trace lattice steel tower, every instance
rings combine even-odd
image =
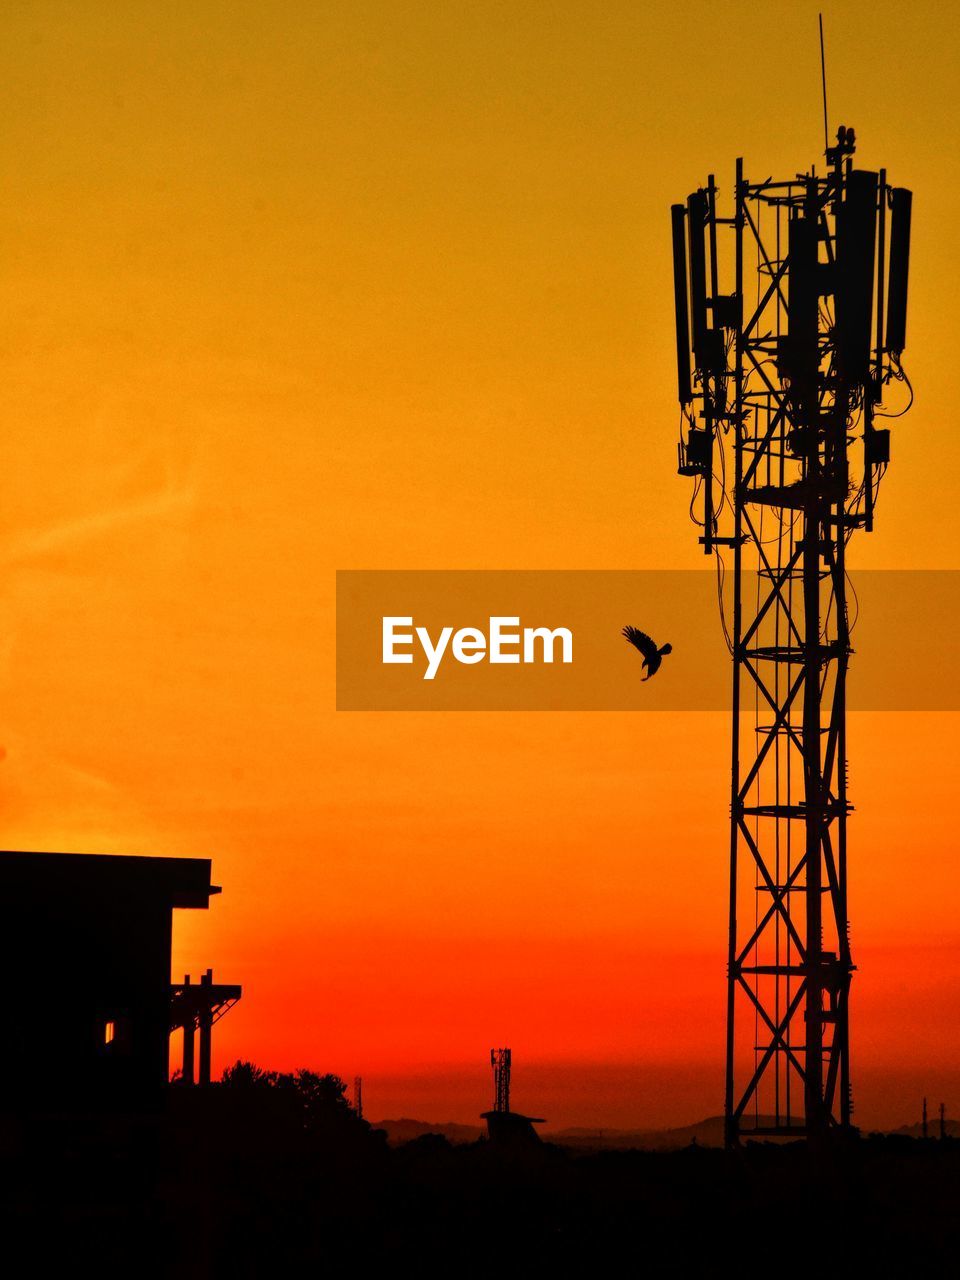
[[[854,131],[841,127],[822,174],[813,169],[782,181],[749,182],[738,159],[732,216],[719,216],[715,178],[672,209],[681,435],[678,470],[694,479],[693,512],[705,554],[716,556],[723,627],[733,659],[732,779],[725,1116],[728,1144],[750,1134],[819,1138],[850,1126],[849,993],[852,971],[847,905],[846,677],[851,650],[846,547],[855,529],[871,530],[879,484],[889,461],[889,431],[877,427],[883,404],[910,389],[900,361],[905,342],[911,192],[888,186],[886,174],[853,168]]]
[[[511,1048],[495,1048],[490,1050],[491,1065],[494,1077],[494,1113],[510,1113]]]

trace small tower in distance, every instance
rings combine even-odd
[[[511,1054],[511,1048],[495,1048],[491,1050],[491,1065],[494,1075],[494,1111],[500,1113],[508,1113],[510,1109],[509,1099],[510,1095]]]
[[[540,1139],[533,1126],[545,1122],[541,1119],[529,1117],[510,1110],[510,1091],[512,1056],[510,1048],[493,1048],[489,1054],[494,1078],[494,1108],[481,1114],[487,1122],[488,1136],[491,1142],[501,1149],[517,1149],[540,1143]]]

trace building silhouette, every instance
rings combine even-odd
[[[138,1109],[159,1103],[169,1081],[169,1033],[178,1020],[175,1005],[177,988],[170,988],[172,920],[174,909],[207,909],[211,896],[221,891],[211,883],[211,862],[205,859],[18,852],[0,852],[0,895],[7,909],[0,937],[0,957],[6,992],[0,1060],[0,1108],[57,1111],[109,1108]],[[203,1045],[209,1079],[209,1035]]]

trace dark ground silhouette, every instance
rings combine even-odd
[[[504,1275],[596,1273],[598,1267],[707,1277],[734,1269],[790,1274],[801,1266],[876,1265],[884,1275],[900,1259],[916,1274],[932,1274],[957,1264],[960,1142],[872,1136],[818,1156],[802,1145],[757,1145],[732,1153],[694,1146],[675,1152],[613,1151],[586,1154],[545,1143],[507,1154],[486,1141],[455,1146],[434,1133],[395,1147],[350,1109],[340,1079],[307,1071],[279,1075],[239,1063],[209,1089],[171,1087],[166,1108],[150,1116],[83,1117],[49,1112],[3,1125],[1,1224],[8,1257],[17,1242],[29,1250],[31,1275],[55,1259],[73,1271],[89,1257],[104,1275],[266,1277],[351,1274],[359,1266],[386,1275],[401,1267],[428,1274],[471,1275],[494,1266]]]

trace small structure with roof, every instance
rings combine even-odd
[[[512,1063],[511,1048],[493,1048],[491,1052],[491,1065],[494,1076],[494,1108],[481,1114],[486,1121],[490,1141],[501,1147],[513,1147],[539,1143],[540,1139],[533,1125],[544,1123],[544,1119],[525,1116],[510,1109],[510,1087]]]

